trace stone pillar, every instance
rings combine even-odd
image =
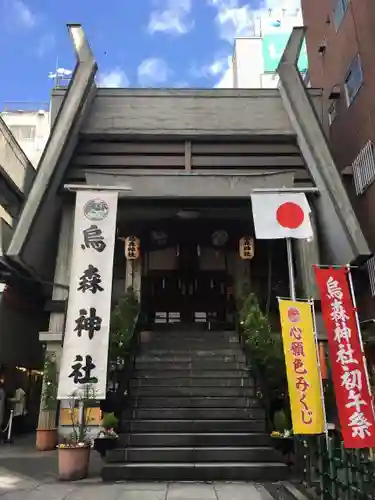
[[[74,204],[65,203],[63,209],[60,230],[59,241],[55,269],[54,282],[63,285],[69,286],[69,281],[74,220]],[[40,332],[39,337],[40,341],[46,343],[46,355],[51,355],[55,357],[57,366],[57,370],[59,373],[60,362],[62,354],[62,346],[65,321],[66,311],[61,312],[54,312],[50,314],[49,328],[49,332]],[[56,419],[56,412],[44,411],[41,404],[39,416],[38,427],[41,428],[50,427]],[[52,300],[68,300],[68,290],[61,287],[54,286],[52,296]],[[44,390],[44,383],[42,389],[42,395]]]

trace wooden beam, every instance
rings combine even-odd
[[[299,156],[193,156],[192,163],[193,168],[206,167],[212,168],[229,167],[241,167],[245,168],[252,167],[304,167],[304,160]]]
[[[151,156],[137,155],[128,156],[112,155],[78,155],[74,157],[73,163],[76,165],[95,166],[103,166],[101,167],[111,166],[128,167],[126,166],[137,167],[156,167],[161,166],[170,167],[178,167],[185,168],[185,160],[183,155],[179,156]]]
[[[148,156],[138,155],[130,156],[108,155],[76,155],[73,160],[73,164],[82,166],[119,167],[151,167],[155,168],[172,167],[186,167],[184,156]],[[304,167],[304,160],[299,156],[226,156],[222,155],[216,156],[192,156],[192,167],[224,168],[231,167],[241,167],[245,168],[252,167]]]
[[[228,154],[237,155],[267,155],[265,156],[274,155],[300,155],[300,152],[298,148],[295,144],[279,143],[272,144],[262,143],[221,143],[217,144],[213,143],[200,143],[192,141],[192,155],[200,155],[223,154],[230,155]]]
[[[255,168],[245,169],[239,169],[235,168],[206,169],[204,168],[194,171],[201,175],[201,174],[214,175],[233,175],[250,176],[286,172],[292,170],[294,171],[295,180],[302,179],[310,179],[309,173],[304,169],[294,169],[282,168],[275,170],[275,168],[265,168],[259,169]],[[113,175],[118,175],[122,173],[118,169],[112,168],[96,169],[84,168],[72,165],[65,179],[66,182],[70,180],[86,180],[86,173],[94,172]],[[175,172],[180,175],[184,175],[184,172],[179,169],[145,169],[127,168],[122,171],[125,175],[147,176],[151,174],[158,176],[169,176]]]
[[[150,154],[156,155],[161,154],[183,155],[185,150],[185,146],[183,141],[177,142],[126,142],[112,141],[114,142],[106,141],[82,141],[77,148],[76,152],[80,154],[116,154],[120,155],[133,154],[137,154],[141,155]]]
[[[185,169],[187,172],[191,172],[192,164],[191,144],[191,141],[185,141]]]

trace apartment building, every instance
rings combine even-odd
[[[292,30],[294,26],[302,26],[303,22],[302,17],[302,13],[300,9],[271,9],[262,15],[255,25],[253,36],[239,37],[235,39],[232,63],[233,67],[233,84],[234,88],[277,88],[279,83],[279,78],[276,70],[289,38]],[[306,47],[304,43],[301,53],[298,66],[302,74],[307,72],[307,56]]]
[[[50,120],[49,103],[9,103],[1,113],[1,116],[24,152],[34,167],[36,169],[48,138],[50,130]]]
[[[344,178],[363,231],[372,251],[375,252],[375,220],[373,216],[375,208],[375,75],[374,55],[375,39],[375,3],[370,0],[301,0],[304,22],[307,28],[306,37],[309,62],[309,78],[312,86],[323,88],[323,110],[329,130],[330,146],[338,168]],[[368,261],[371,295],[375,298],[375,256]],[[373,316],[373,301],[369,301],[368,315]]]

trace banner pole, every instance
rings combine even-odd
[[[324,394],[324,390],[323,385],[321,368],[319,352],[319,347],[317,335],[316,321],[315,310],[314,300],[310,299],[309,301],[311,309],[312,317],[313,320],[314,338],[316,354],[318,369],[320,385],[321,397],[325,426],[325,432],[327,451],[329,447],[329,440],[328,427],[326,409]]]
[[[366,380],[368,388],[369,395],[372,397],[370,382],[365,354],[363,341],[360,324],[356,301],[354,290],[353,280],[351,275],[350,266],[346,266],[347,270],[348,279],[349,287],[353,305],[354,310],[354,314],[357,328],[361,351],[366,376]],[[373,412],[374,414],[374,408],[372,404]]]
[[[289,283],[290,295],[292,300],[295,301],[296,299],[295,282],[294,271],[293,262],[293,258],[292,239],[290,238],[286,238],[287,256],[288,263]]]

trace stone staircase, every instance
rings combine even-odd
[[[121,447],[108,453],[102,473],[103,481],[136,480],[260,480],[274,481],[286,479],[287,469],[280,456],[271,446],[271,440],[266,431],[265,413],[255,396],[254,382],[247,372],[243,353],[235,333],[229,332],[176,331],[172,332],[154,332],[150,341],[142,346],[132,381],[132,404],[124,424],[128,431],[120,436]]]

